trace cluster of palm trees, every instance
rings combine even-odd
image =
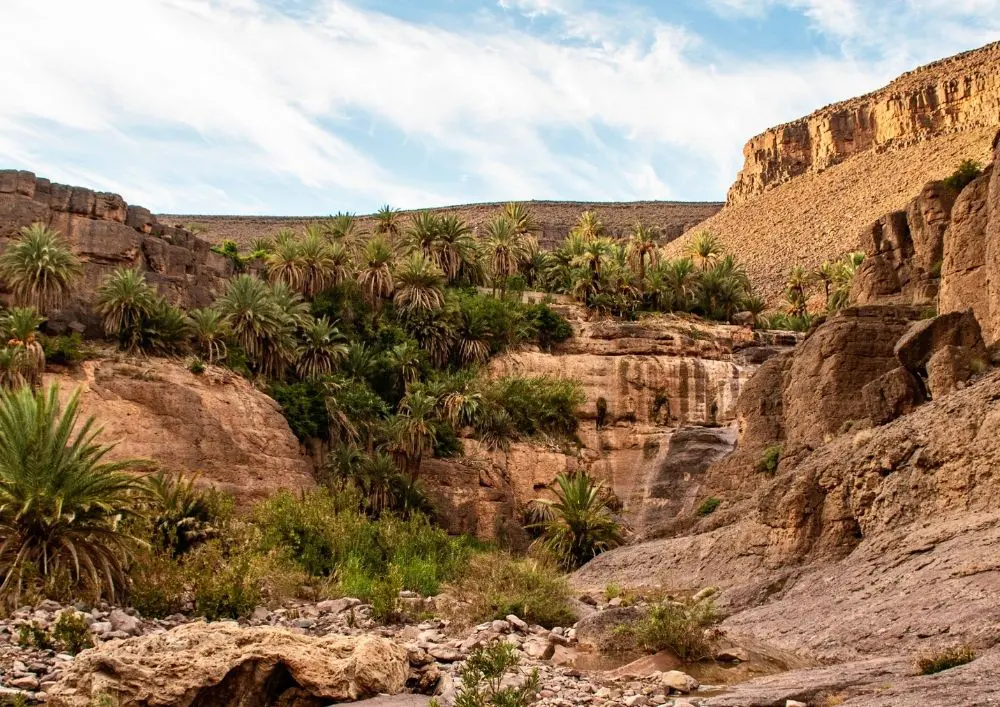
[[[836,312],[849,304],[851,287],[857,270],[864,259],[864,252],[850,252],[838,261],[825,261],[814,270],[810,270],[802,266],[794,266],[789,270],[785,290],[785,311],[775,313],[765,319],[769,327],[797,330],[807,330],[814,320],[808,309],[808,302],[813,287],[818,284],[823,286],[825,308],[827,312]]]

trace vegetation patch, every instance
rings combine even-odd
[[[633,650],[638,648],[650,653],[669,650],[686,662],[695,662],[712,655],[712,646],[705,631],[719,619],[711,598],[699,600],[674,601],[668,600],[651,604],[645,617],[637,621],[617,626],[614,631],[614,643],[620,650]]]
[[[703,517],[712,514],[722,503],[721,499],[714,497],[709,497],[700,504],[696,511],[697,515]]]
[[[977,656],[970,646],[959,646],[947,649],[938,654],[922,656],[917,661],[917,668],[922,674],[927,675],[937,673],[972,662]]]
[[[771,445],[766,448],[763,453],[756,466],[756,472],[773,476],[777,471],[781,459],[782,449],[782,445]]]
[[[959,193],[969,184],[981,175],[983,170],[981,164],[971,159],[966,159],[961,162],[954,172],[943,180],[946,187],[955,193]]]

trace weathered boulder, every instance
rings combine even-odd
[[[865,258],[857,269],[852,284],[850,301],[859,305],[874,304],[901,291],[901,285],[898,272],[883,255],[872,255]]]
[[[198,476],[200,480],[235,495],[240,504],[249,504],[282,489],[298,491],[315,486],[310,467],[277,404],[244,379],[224,369],[211,367],[199,376],[176,363],[160,359],[137,365],[106,360],[87,361],[71,374],[49,374],[44,380],[60,384],[62,394],[68,396],[75,387],[82,387],[81,411],[84,416],[94,415],[104,429],[102,440],[118,443],[110,454],[110,458],[151,458],[168,471]]]
[[[635,606],[610,608],[581,619],[576,626],[576,636],[581,648],[588,650],[596,650],[600,651],[613,649],[616,641],[615,630],[618,626],[631,624],[645,617],[645,610]]]
[[[986,353],[979,323],[970,309],[962,312],[952,312],[912,323],[896,343],[894,351],[896,357],[903,366],[916,373],[922,374],[932,355],[943,347],[952,346],[969,348],[973,354],[985,359]]]
[[[983,358],[978,358],[974,350],[966,347],[950,346],[944,346],[933,354],[926,365],[927,375],[927,386],[931,397],[936,399],[962,388],[973,375],[975,367],[985,365]]]
[[[988,221],[988,197],[993,168],[989,165],[982,175],[966,186],[956,200],[952,210],[951,221],[945,234],[939,303],[939,311],[943,313],[971,309],[981,323],[986,324],[990,316],[990,304],[987,296],[986,263],[986,233]]]
[[[874,425],[882,425],[912,411],[922,402],[924,397],[921,383],[914,374],[904,367],[897,367],[864,386],[862,392],[868,416]]]
[[[119,703],[144,707],[183,707],[224,705],[306,707],[402,692],[409,666],[405,649],[388,639],[367,635],[357,637],[329,636],[318,638],[273,628],[243,628],[234,622],[186,624],[166,632],[106,644],[82,653],[67,667],[60,680],[47,695],[47,703],[59,707],[86,707],[101,695],[113,695]]]
[[[918,196],[908,204],[906,212],[907,222],[913,246],[913,267],[919,272],[928,274],[941,267],[944,234],[950,220],[956,194],[941,181],[934,181],[925,185]]]

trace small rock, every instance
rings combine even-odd
[[[661,673],[661,680],[663,684],[672,690],[685,694],[689,693],[695,690],[699,687],[699,682],[689,675],[680,671],[674,670]]]
[[[94,634],[105,635],[112,631],[112,625],[110,622],[102,621],[96,621],[89,626],[91,630]]]
[[[262,606],[257,606],[254,610],[251,616],[251,619],[258,622],[262,622],[267,621],[270,616],[270,612],[267,608]]]
[[[595,598],[588,594],[583,594],[577,599],[582,603],[586,604],[590,606],[597,606],[598,602]]]
[[[463,659],[464,655],[458,650],[444,646],[434,646],[428,650],[428,653],[438,661],[444,663],[452,663]]]
[[[338,599],[321,601],[316,605],[316,609],[320,612],[337,614],[360,605],[362,602],[358,599],[350,597],[347,597]]]
[[[506,633],[511,629],[511,625],[508,621],[500,620],[494,620],[490,625],[491,630],[501,634]]]
[[[808,707],[807,704],[799,701],[788,699],[785,703],[785,707]]]
[[[633,695],[624,697],[622,701],[626,707],[645,707],[648,703],[648,699],[642,695]]]
[[[135,635],[139,633],[141,629],[141,622],[137,618],[126,613],[120,609],[113,609],[109,615],[108,619],[114,631],[124,633],[128,635]]]
[[[524,621],[515,615],[511,614],[511,615],[506,616],[506,621],[518,631],[526,632],[528,629],[528,624]]]
[[[29,675],[13,679],[14,680],[9,681],[9,685],[16,688],[24,690],[36,690],[39,686],[39,682],[37,678]]]
[[[623,603],[623,599],[620,597],[615,597],[608,601],[609,606],[616,607],[620,607]]]

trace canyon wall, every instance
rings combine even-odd
[[[205,306],[211,303],[222,282],[232,274],[232,261],[211,251],[209,242],[182,228],[163,225],[145,208],[127,205],[120,195],[58,184],[25,171],[0,170],[0,245],[4,244],[24,226],[39,222],[61,233],[82,262],[82,274],[75,286],[72,300],[61,310],[49,314],[49,326],[57,331],[72,329],[99,335],[101,326],[89,307],[95,292],[105,277],[118,267],[138,268],[146,273],[147,280],[173,303],[188,308]]]
[[[770,188],[808,172],[820,172],[859,153],[895,149],[935,136],[981,127],[994,127],[1000,120],[1000,43],[991,45],[930,64],[902,76],[880,90],[858,98],[828,106],[806,117],[768,130],[750,140],[744,148],[745,163],[728,195],[728,204],[742,203]]]

